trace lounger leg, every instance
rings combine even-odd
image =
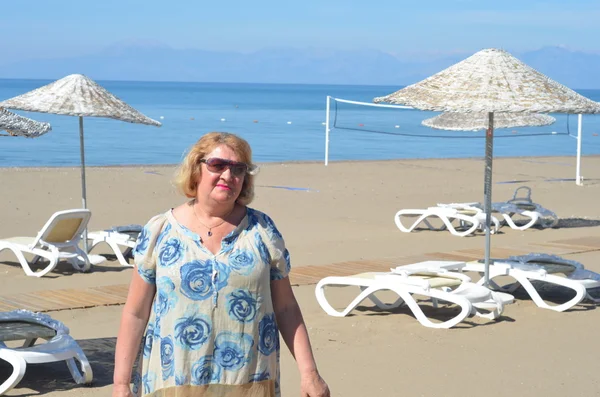
[[[447,222],[443,222],[442,218],[435,214],[428,213],[420,215],[414,223],[410,227],[406,228],[402,222],[402,216],[408,216],[407,214],[403,214],[403,209],[396,214],[394,219],[397,226],[401,231],[406,232],[412,232],[419,224],[423,223],[429,230],[438,231],[442,231],[447,229]],[[429,221],[428,218],[433,216],[442,219],[442,226],[438,227],[433,226]]]
[[[523,286],[537,306],[543,308],[561,312],[569,309],[581,302],[585,297],[587,293],[586,288],[582,285],[562,277],[550,275],[545,275],[535,276],[530,274],[526,276],[522,274],[512,275]],[[576,294],[575,297],[565,303],[553,306],[546,303],[541,297],[530,281],[530,279],[538,280],[540,281],[563,286],[574,290]]]
[[[531,272],[524,273],[513,269],[508,275],[516,280],[517,284],[509,288],[499,288],[500,290],[510,292],[515,290],[520,284],[526,291],[535,304],[541,308],[548,309],[560,312],[567,310],[579,303],[586,297],[587,293],[585,286],[566,278],[551,275],[543,274],[536,275]],[[531,282],[531,279],[558,285],[566,287],[575,291],[575,297],[565,303],[553,306],[546,303],[541,297]],[[490,274],[490,280],[497,276],[506,275],[504,272]],[[483,278],[476,284],[483,284]]]
[[[49,259],[49,264],[43,269],[32,274],[33,275],[37,277],[41,277],[49,273],[53,270],[54,270],[58,263],[58,257],[53,257]]]
[[[425,214],[419,216],[415,222],[411,226],[407,227],[402,223],[402,215],[403,217],[402,210],[396,214],[394,219],[397,226],[402,232],[412,232],[419,224],[423,222],[429,229],[434,230],[438,230],[429,223],[426,218],[430,215]]]
[[[403,305],[404,301],[400,298],[399,298],[391,304],[387,304],[383,302],[373,294],[372,294],[368,296],[368,299],[372,301],[377,307],[383,310],[391,310],[399,307]],[[367,287],[360,287],[361,291],[363,291],[367,289]]]
[[[504,304],[501,298],[497,297],[497,293],[492,292],[492,297],[489,301],[483,302],[473,303],[474,310],[474,314],[480,317],[492,320],[497,319],[503,313],[504,309]],[[488,313],[483,313],[476,309],[483,309],[489,311]]]
[[[358,284],[353,285],[364,287],[363,291],[342,311],[338,311],[331,306],[324,295],[324,290],[325,286],[349,286],[347,278],[342,277],[328,277],[321,280],[317,285],[315,292],[318,303],[327,314],[337,317],[344,317],[364,300],[373,296],[377,291],[386,290],[392,291],[399,295],[399,300],[396,302],[402,301],[410,308],[414,315],[421,324],[430,328],[450,328],[461,322],[471,314],[473,307],[471,303],[463,297],[459,296],[454,296],[450,293],[439,290],[432,289],[428,291],[427,295],[436,300],[441,300],[458,305],[461,309],[460,313],[451,319],[440,323],[435,323],[427,318],[412,295],[410,287],[405,285],[398,287],[395,283],[385,284],[379,284],[369,287],[365,287]],[[423,290],[415,290],[414,293],[423,294]]]
[[[40,254],[41,250],[35,250],[39,253],[34,257],[39,260],[40,256],[46,259],[50,262],[44,269],[36,271],[32,270],[30,264],[24,256],[22,251],[9,244],[0,244],[0,251],[7,249],[13,252],[17,258],[27,276],[41,277],[50,272],[55,268],[58,262],[58,256],[53,254],[55,252],[49,251],[45,255]]]
[[[133,248],[129,247],[127,247],[127,249],[123,252],[123,256],[126,258],[133,258]]]
[[[69,263],[70,262],[74,269],[82,272],[86,272],[90,270],[91,266],[88,255],[82,250],[78,247],[74,247],[75,251],[78,255],[76,257],[69,259]],[[80,263],[83,262],[83,264]]]
[[[553,213],[552,214],[548,214],[547,217],[541,216],[540,219],[540,225],[544,228],[550,228],[555,227],[559,220],[557,215]]]
[[[347,315],[356,307],[367,298],[371,299],[370,295],[377,291],[382,290],[379,286],[373,286],[364,288],[360,294],[343,310],[339,311],[332,307],[327,300],[324,293],[324,289],[326,285],[336,285],[332,283],[327,284],[323,283],[319,283],[317,286],[315,291],[318,302],[326,313],[332,316],[337,317],[344,317]],[[372,298],[371,300],[375,302]],[[400,305],[398,304],[396,307]]]
[[[449,293],[432,289],[429,292],[432,299],[443,300],[457,305],[461,308],[461,312],[451,319],[440,323],[435,323],[427,318],[418,304],[415,300],[411,293],[406,290],[397,288],[394,286],[389,286],[389,289],[397,293],[401,296],[406,304],[411,310],[417,319],[423,326],[431,328],[444,329],[451,328],[464,320],[472,313],[472,304],[466,299],[459,296],[453,296]]]
[[[528,229],[534,225],[538,220],[538,215],[536,214],[530,213],[532,214],[527,214],[523,213],[522,215],[529,216],[531,220],[529,222],[522,226],[517,226],[513,220],[512,217],[513,214],[503,214],[503,216],[507,224],[513,229],[522,231]]]
[[[8,350],[3,350],[0,344],[0,359],[8,362],[13,367],[13,371],[7,380],[0,384],[0,395],[3,395],[10,390],[16,386],[22,379],[25,373],[27,364],[25,360],[21,357]]]
[[[38,338],[28,338],[27,340],[26,338],[22,346],[24,348],[30,347],[34,345]]]
[[[108,242],[107,240],[107,242],[110,246],[114,252],[118,260],[122,266],[133,267],[125,258],[124,254],[121,252],[120,248],[117,244],[112,241]],[[130,248],[127,249],[130,250]]]
[[[73,378],[77,384],[88,384],[92,383],[93,378],[93,374],[92,369],[87,358],[75,341],[73,341],[74,358],[71,358],[66,361],[70,372]],[[75,359],[80,363],[82,372],[80,372]]]
[[[595,298],[590,295],[586,289],[586,294],[585,299],[588,300],[589,300],[595,303],[600,303],[600,298]]]

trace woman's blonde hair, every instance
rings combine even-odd
[[[223,132],[210,132],[201,137],[191,148],[175,173],[174,184],[182,194],[189,198],[195,198],[197,191],[197,182],[201,174],[202,169],[200,161],[219,146],[224,145],[230,148],[238,156],[240,161],[245,163],[252,167],[252,154],[250,146],[246,140],[234,134]],[[236,201],[242,205],[247,205],[254,199],[254,175],[247,173],[244,178],[242,189]]]

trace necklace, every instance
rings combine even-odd
[[[230,216],[235,209],[235,204],[233,207],[231,211],[224,216],[222,217],[222,221],[215,225],[209,227],[201,221],[196,211],[195,205],[197,201],[195,199],[192,205],[193,211],[195,216],[200,224],[204,226],[208,230],[207,235],[209,237],[213,235],[212,233],[212,229],[220,226],[224,223],[226,222],[226,218]]]

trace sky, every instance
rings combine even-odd
[[[1,3],[0,34],[3,38],[0,44],[4,62],[24,59],[75,56],[97,52],[116,43],[127,42],[158,44],[179,48],[248,52],[277,47],[340,49],[375,49],[402,56],[421,58],[458,53],[472,53],[483,48],[498,47],[513,51],[533,50],[546,46],[563,46],[575,50],[600,53],[600,0],[506,0],[493,2],[481,0],[425,0],[413,1],[391,0],[362,1],[354,0],[310,0],[292,1],[270,0],[240,1],[210,1],[104,0],[100,1],[68,0],[20,0]]]

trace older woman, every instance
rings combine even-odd
[[[113,396],[131,396],[130,383],[135,358],[141,348],[141,366],[134,376],[134,393],[146,396],[279,396],[279,331],[297,362],[301,376],[301,396],[329,396],[328,387],[318,373],[303,318],[289,282],[290,258],[282,237],[272,220],[265,213],[246,207],[253,200],[253,180],[256,168],[252,165],[250,145],[244,140],[229,133],[210,133],[203,136],[191,149],[179,169],[176,184],[189,201],[150,220],[141,233],[135,251],[136,267],[123,313],[116,348]]]

